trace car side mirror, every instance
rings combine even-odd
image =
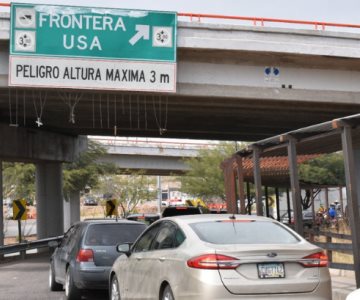
[[[116,248],[117,252],[125,254],[128,256],[130,256],[131,252],[130,250],[131,248],[131,243],[125,243],[123,244],[118,244]]]

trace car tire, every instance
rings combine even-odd
[[[52,262],[50,263],[49,272],[49,287],[50,291],[62,291],[63,289],[63,285],[56,282],[55,279],[55,272],[54,267]]]
[[[81,299],[81,295],[80,291],[75,285],[73,281],[73,277],[69,266],[66,271],[65,280],[65,295],[67,300],[76,300]]]
[[[168,285],[167,285],[164,290],[162,294],[162,298],[160,299],[165,300],[175,300],[174,295],[173,297],[173,293],[170,286]]]
[[[117,277],[114,275],[111,280],[111,282],[109,294],[110,297],[108,298],[111,300],[121,300],[120,294],[120,290]]]

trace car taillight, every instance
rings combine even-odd
[[[236,269],[240,264],[237,258],[232,257],[218,254],[206,254],[204,255],[198,256],[190,259],[187,261],[187,265],[192,268],[203,269],[212,269],[216,270],[223,269]]]
[[[93,250],[89,249],[80,249],[77,255],[76,260],[78,262],[93,262],[94,260]]]
[[[305,257],[302,259],[301,264],[305,267],[309,268],[314,267],[327,267],[328,265],[328,256],[323,252],[318,252]]]

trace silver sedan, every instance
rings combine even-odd
[[[324,252],[281,223],[264,217],[233,215],[204,215],[182,216],[161,219],[150,226],[137,240],[131,248],[128,244],[119,245],[117,250],[127,255],[121,255],[115,262],[110,273],[110,300],[146,299],[167,300],[251,299],[253,300],[288,299],[331,300],[331,281],[328,269],[328,258]]]

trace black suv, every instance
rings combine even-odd
[[[81,293],[82,289],[108,289],[108,275],[114,261],[120,255],[116,249],[116,245],[126,243],[133,243],[138,236],[142,233],[147,226],[144,223],[126,220],[105,219],[103,220],[88,220],[76,223],[66,232],[62,240],[50,258],[49,285],[51,291],[58,291],[64,288],[66,297],[68,300],[81,298]]]
[[[201,208],[200,207],[190,206],[167,206],[162,213],[162,217],[169,217],[182,215],[186,215],[201,214],[203,213]]]
[[[128,220],[130,220],[142,222],[148,225],[150,225],[151,224],[159,219],[160,219],[160,215],[156,214],[152,214],[144,213],[142,214],[132,214],[128,216],[127,217]]]

